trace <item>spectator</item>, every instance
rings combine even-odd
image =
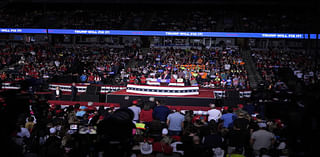
[[[222,114],[220,110],[217,110],[215,104],[210,104],[210,108],[212,109],[208,110],[208,121],[214,120],[215,122],[219,122],[217,121],[221,118]]]
[[[275,140],[275,135],[272,133],[266,130],[267,126],[266,123],[258,123],[260,129],[252,133],[251,137],[250,142],[252,145],[253,150],[255,155],[259,155],[260,149],[264,148],[269,149],[270,149],[273,144],[274,144]]]
[[[80,81],[84,83],[85,82],[87,81],[87,76],[84,72],[80,77]]]
[[[134,115],[133,121],[138,122],[139,122],[139,115],[141,111],[141,108],[137,106],[138,102],[138,100],[134,100],[133,102],[132,100],[132,105],[129,107],[128,108],[133,111]]]
[[[153,119],[152,115],[153,111],[154,110],[150,107],[150,103],[146,103],[145,105],[144,103],[144,106],[141,112],[140,113],[140,122],[143,122],[149,124]]]
[[[153,118],[155,119],[159,119],[162,123],[166,123],[167,119],[168,114],[169,116],[170,111],[171,110],[162,103],[157,103],[157,106],[154,108],[153,113]]]
[[[230,106],[227,111],[227,113],[222,115],[221,120],[223,120],[223,127],[226,128],[231,129],[233,126],[233,122],[236,118],[236,116],[237,115],[233,114],[233,110]]]
[[[44,156],[53,157],[61,157],[63,156],[63,152],[61,148],[60,147],[61,143],[61,139],[60,137],[56,135],[56,128],[50,128],[50,135],[46,141],[43,148],[42,153]]]
[[[177,110],[173,113],[169,114],[167,118],[167,122],[169,133],[170,136],[177,135],[177,136],[181,135],[182,130],[183,128],[184,120],[184,116],[181,114],[179,109],[175,109]]]
[[[223,139],[220,134],[219,134],[217,129],[216,127],[212,127],[211,129],[210,127],[210,134],[204,137],[203,137],[202,141],[204,145],[208,148],[213,149],[211,148],[216,148],[220,147],[220,149],[223,145]]]
[[[32,116],[28,117],[28,121],[25,125],[25,128],[28,129],[29,132],[31,132],[35,124],[34,121],[34,117],[30,117]]]

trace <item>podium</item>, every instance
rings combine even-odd
[[[80,100],[82,101],[86,101],[99,102],[99,98],[100,98],[99,96],[101,88],[100,86],[96,86],[90,85],[91,86],[87,86],[86,93],[82,94],[81,93]]]
[[[180,87],[178,86],[175,87],[171,86],[158,86],[146,85],[142,85],[128,84],[127,87],[126,92],[131,93],[141,94],[154,95],[154,96],[161,95],[181,96],[182,95],[199,95],[199,87],[197,86]]]
[[[170,79],[159,79],[158,82],[160,82],[160,86],[168,86],[168,85],[170,81]]]

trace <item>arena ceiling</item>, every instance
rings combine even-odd
[[[313,5],[318,4],[320,3],[316,0],[304,0],[306,1],[300,0],[299,1],[293,0],[7,0],[5,1],[12,2],[16,2],[43,3],[131,3],[152,4],[158,4],[156,3],[162,4],[166,3],[170,4],[171,3],[192,4],[220,4],[224,5],[233,4],[245,4],[272,5]]]

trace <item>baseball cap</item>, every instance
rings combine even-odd
[[[89,103],[86,105],[91,106],[93,105],[93,102],[87,102]]]
[[[266,123],[258,123],[258,126],[261,128],[266,128],[267,127]]]
[[[140,144],[140,150],[142,154],[151,154],[153,150],[152,149],[152,145],[145,142],[144,142]]]
[[[56,128],[50,128],[50,130],[49,130],[51,134],[52,134],[56,133]]]
[[[218,147],[219,148],[214,148],[212,149],[214,153],[214,156],[217,157],[223,157],[224,155],[224,150]]]
[[[136,100],[132,101],[132,105],[133,103],[135,105],[139,103],[137,102],[139,101]]]
[[[168,129],[167,128],[163,128],[162,130],[162,134],[165,135],[169,134],[168,133]]]

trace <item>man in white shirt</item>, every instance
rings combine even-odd
[[[221,117],[222,115],[221,111],[216,109],[215,106],[215,104],[210,104],[211,109],[209,110],[208,111],[208,121],[215,120],[217,123],[218,121]]]

